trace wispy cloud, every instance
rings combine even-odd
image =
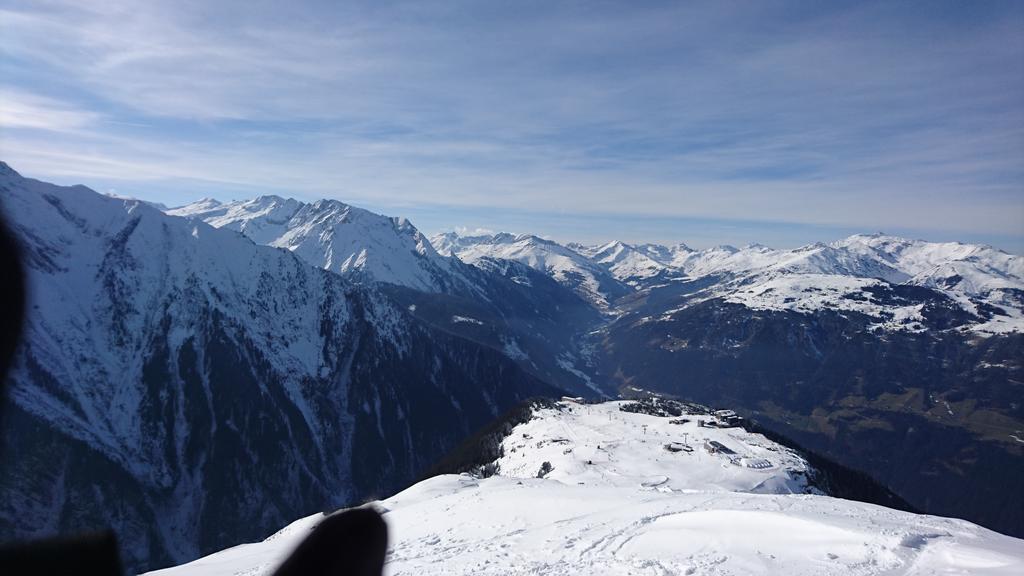
[[[394,212],[411,212],[426,206],[453,206],[476,212],[486,226],[488,211],[507,210],[761,221],[866,229],[923,228],[967,235],[986,232],[1024,237],[1024,39],[1024,8],[1015,3],[711,3],[577,4],[383,3],[163,2],[14,2],[0,12],[0,50],[6,73],[0,146],[4,157],[28,174],[90,180],[172,203],[200,195],[275,192],[305,197],[332,196]]]
[[[44,97],[16,89],[0,86],[0,126],[7,128],[24,128],[56,132],[80,130],[96,123],[99,115],[89,110],[81,109],[55,99]]]

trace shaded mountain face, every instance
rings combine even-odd
[[[0,488],[0,538],[7,540],[112,526],[119,533],[126,563],[133,569],[177,563],[220,548],[261,537],[300,515],[392,492],[408,484],[463,437],[524,398],[558,393],[497,351],[422,322],[384,292],[312,266],[287,251],[257,245],[237,232],[167,215],[144,203],[101,196],[84,187],[60,187],[25,179],[3,164],[0,171],[3,214],[23,248],[29,283],[28,323],[4,404]]]
[[[597,363],[588,332],[602,324],[602,315],[586,302],[545,274],[513,261],[482,258],[468,269],[466,275],[479,290],[475,293],[455,292],[446,294],[428,293],[393,285],[380,285],[379,289],[404,305],[411,315],[438,330],[455,334],[496,350],[515,362],[524,370],[563,390],[588,396],[603,395],[605,391],[594,379]]]
[[[482,256],[467,263],[453,256],[443,245],[438,251],[409,221],[377,214],[328,199],[310,203],[268,195],[255,199],[224,204],[208,199],[167,211],[171,214],[200,220],[215,227],[239,231],[257,243],[287,249],[307,263],[338,273],[359,284],[377,284],[413,316],[444,332],[462,336],[502,353],[526,371],[554,385],[577,394],[602,393],[593,380],[594,363],[582,337],[602,322],[602,314],[576,292],[528,266]],[[579,260],[579,256],[559,246],[560,250]]]

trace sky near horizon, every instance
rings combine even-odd
[[[685,242],[697,247],[758,242],[782,248],[875,230],[932,240],[983,242],[1020,254],[1024,248],[1024,2],[428,2],[98,1],[4,0],[0,5],[0,158],[26,176],[177,205],[208,196],[226,200],[273,194],[306,199],[329,197],[411,220],[425,232],[478,228],[536,233],[559,240]]]

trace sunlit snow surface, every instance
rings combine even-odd
[[[536,419],[516,428],[505,441],[500,475],[486,479],[449,475],[429,479],[374,505],[384,513],[391,536],[387,575],[474,574],[647,574],[656,575],[715,574],[857,575],[866,574],[1024,574],[1024,541],[998,534],[965,521],[906,513],[872,505],[799,492],[805,491],[803,459],[762,437],[738,430],[698,428],[695,422],[671,425],[668,418],[619,412],[617,402],[583,407],[563,403],[563,410],[542,410]],[[267,574],[322,518],[320,514],[299,520],[261,543],[237,546],[187,564],[151,574],[213,576]],[[702,448],[704,440],[718,440],[738,454],[710,454]],[[663,445],[685,440],[695,451],[668,452]],[[547,478],[534,478],[543,460],[553,464]],[[744,463],[765,459],[772,465],[766,469],[747,468]]]
[[[610,284],[617,284],[615,278],[598,263],[591,260],[586,256],[559,244],[529,234],[515,235],[504,233],[500,234],[470,237],[460,237],[454,233],[439,234],[431,240],[438,252],[455,256],[467,263],[474,263],[484,258],[493,258],[516,261],[548,274],[558,282],[571,286],[582,298],[605,310],[609,304],[607,290]]]
[[[406,218],[393,218],[377,214],[332,200],[320,200],[310,203],[273,196],[262,196],[258,198],[224,204],[208,199],[166,211],[171,215],[201,220],[215,227],[241,232],[257,243],[287,249],[312,265],[343,274],[358,274],[377,280],[431,292],[441,291],[445,283],[464,282],[457,263],[438,254],[427,239]]]

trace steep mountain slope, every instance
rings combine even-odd
[[[600,325],[603,319],[600,313],[576,295],[546,275],[518,262],[481,258],[468,268],[466,275],[487,299],[458,292],[448,294],[428,293],[391,285],[383,285],[379,288],[406,306],[411,315],[437,329],[450,332],[500,351],[526,371],[553,385],[574,393],[603,396],[604,392],[593,379],[596,362],[586,336],[591,329]]]
[[[304,260],[316,266],[336,272],[431,292],[447,292],[471,285],[462,275],[463,270],[454,259],[441,257],[422,234],[404,218],[390,218],[332,200],[320,200],[310,203],[273,196],[263,196],[255,199],[223,204],[206,200],[170,210],[168,214],[200,219],[215,227],[239,231],[257,243],[289,249]]]
[[[1014,574],[1024,568],[1024,543],[963,521],[905,513],[878,506],[806,493],[810,470],[805,462],[783,446],[742,430],[697,427],[695,421],[679,424],[677,419],[622,411],[623,402],[582,406],[567,402],[535,412],[535,418],[514,428],[505,439],[497,475],[483,479],[445,474],[422,482],[374,505],[383,512],[391,534],[386,574],[737,574],[760,573],[808,575],[969,573],[976,574]],[[321,514],[296,521],[265,542],[235,547],[185,565],[156,573],[161,576],[190,575],[266,574],[320,521]]]
[[[499,259],[516,261],[547,274],[600,309],[607,310],[615,299],[629,293],[631,289],[619,281],[603,267],[577,252],[554,242],[530,235],[514,235],[506,233],[465,237],[450,232],[435,236],[431,240],[440,252],[456,256],[464,262],[473,263],[483,258]]]
[[[531,270],[502,264],[487,258],[475,259],[471,265],[451,256],[438,254],[423,235],[405,219],[387,217],[330,200],[307,203],[267,195],[253,200],[223,204],[205,199],[167,213],[199,219],[213,226],[240,231],[257,243],[284,248],[312,265],[334,271],[363,284],[376,283],[413,315],[438,329],[467,338],[505,354],[527,371],[563,389],[586,394],[600,393],[591,380],[593,368],[580,339],[602,320],[599,313],[572,292]]]
[[[102,196],[84,187],[60,187],[22,178],[5,164],[0,164],[4,216],[22,245],[29,283],[28,323],[4,405],[0,474],[0,538],[5,540],[112,526],[119,532],[126,562],[135,569],[183,561],[243,540],[259,538],[294,517],[395,490],[407,484],[460,439],[524,397],[558,392],[527,374],[502,354],[417,321],[405,308],[371,287],[352,286],[338,275],[309,265],[287,251],[259,246],[236,232],[165,214],[145,203]]]

